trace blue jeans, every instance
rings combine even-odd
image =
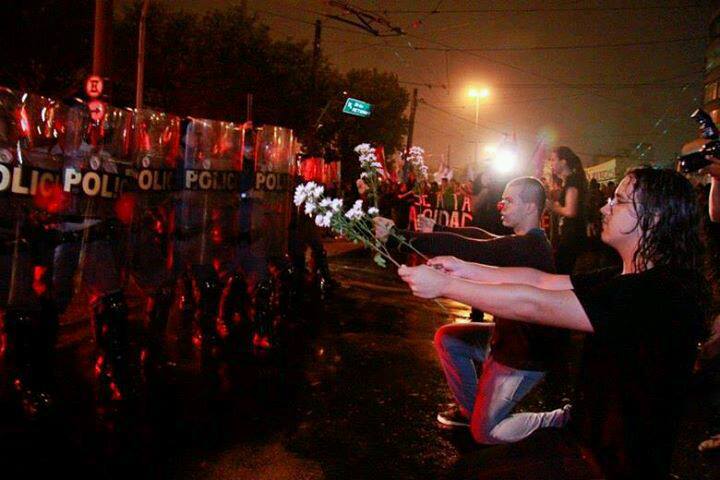
[[[563,408],[548,412],[510,414],[514,408],[545,376],[545,371],[518,370],[504,365],[494,360],[487,347],[488,325],[479,323],[445,325],[438,330],[435,336],[435,346],[450,388],[460,409],[470,420],[470,429],[474,439],[479,443],[488,444],[496,444],[516,442],[526,437],[539,428],[554,427],[562,427],[568,420],[569,412]],[[479,379],[477,374],[474,361],[482,365],[482,369]]]

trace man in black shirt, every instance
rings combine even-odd
[[[435,334],[435,346],[450,388],[458,406],[438,414],[437,421],[447,426],[469,426],[474,439],[482,444],[495,444],[519,441],[540,427],[561,427],[567,422],[568,408],[547,412],[529,412],[510,415],[516,404],[542,380],[567,339],[566,331],[496,317],[489,350],[483,341],[488,326],[476,323],[444,325]],[[502,266],[521,266],[534,268],[547,272],[554,272],[552,250],[543,230],[539,228],[540,216],[545,206],[545,191],[540,181],[531,177],[520,177],[509,182],[502,195],[500,215],[504,226],[514,229],[514,235],[496,236],[477,228],[461,229],[431,233],[400,231],[418,251],[431,255],[455,255],[464,260]],[[387,230],[390,222],[385,219],[377,219],[378,230]],[[479,380],[473,361],[483,365]],[[485,239],[471,238],[459,235],[453,232],[465,233]]]
[[[685,178],[673,171],[639,168],[630,172],[617,187],[615,197],[602,209],[603,221],[602,240],[618,252],[623,260],[623,271],[607,271],[581,276],[553,275],[530,269],[489,267],[445,257],[430,260],[446,272],[426,266],[411,268],[401,267],[399,273],[418,297],[431,298],[442,296],[466,303],[507,318],[588,332],[574,412],[568,432],[539,431],[514,447],[486,453],[479,472],[474,470],[473,478],[547,478],[548,470],[553,470],[553,478],[663,479],[668,477],[670,459],[703,320],[703,298],[697,271],[700,264],[699,213],[693,188]]]

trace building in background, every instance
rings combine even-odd
[[[704,90],[704,108],[711,116],[717,124],[720,119],[720,19],[720,2],[714,2],[716,5],[711,18],[709,28],[709,41],[706,53],[706,58]]]

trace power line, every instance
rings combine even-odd
[[[707,40],[707,36],[683,37],[681,38],[627,42],[605,43],[601,43],[578,45],[526,46],[528,47],[488,47],[466,48],[426,47],[403,45],[388,45],[379,43],[367,44],[378,47],[385,47],[409,49],[420,51],[435,51],[448,52],[452,51],[465,52],[498,52],[507,51],[511,52],[522,51],[575,50],[588,49],[611,48],[619,48],[690,42]],[[329,43],[352,43],[346,42],[337,41]]]
[[[643,82],[606,82],[584,83],[503,83],[496,88],[501,89],[510,88],[514,88],[575,89],[626,89],[645,88],[676,89],[685,87],[688,82],[675,84],[663,83],[677,79],[702,74],[704,71],[694,71],[666,78]],[[447,85],[443,83],[437,84],[399,80],[399,83],[409,85],[426,87],[431,89],[435,88],[448,89]],[[701,78],[696,81],[700,82]]]
[[[275,17],[281,18],[298,23],[310,25],[315,25],[315,21],[308,21],[270,11],[259,9],[255,12]],[[323,28],[333,30],[339,31],[347,33],[357,34],[365,36],[371,36],[369,35],[357,30],[346,29],[340,27],[324,25]]]
[[[493,133],[506,134],[507,132],[482,124],[476,124],[474,121],[449,111],[445,109],[428,102],[424,99],[419,99],[420,103],[430,108],[441,112],[453,117],[457,118],[474,126],[480,128],[493,132]]]
[[[455,9],[437,10],[387,9],[379,10],[378,13],[387,14],[426,14],[430,15],[447,14],[492,13],[510,13],[514,14],[525,13],[560,13],[567,12],[571,13],[592,12],[644,11],[649,10],[661,10],[678,9],[699,8],[705,6],[702,4],[684,4],[682,5],[671,5],[667,6],[659,5],[637,6],[607,7],[575,7],[521,8],[505,8],[507,9],[493,8]]]

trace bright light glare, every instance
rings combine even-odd
[[[485,153],[490,154],[495,154],[497,151],[497,147],[494,145],[486,145],[484,148]]]
[[[484,88],[480,89],[470,88],[468,91],[468,96],[474,98],[485,98],[489,97],[490,93],[490,91],[488,88]]]
[[[497,153],[492,160],[492,165],[494,170],[499,173],[504,173],[504,174],[513,172],[517,166],[517,156],[515,152],[511,150],[505,149],[500,149]]]

